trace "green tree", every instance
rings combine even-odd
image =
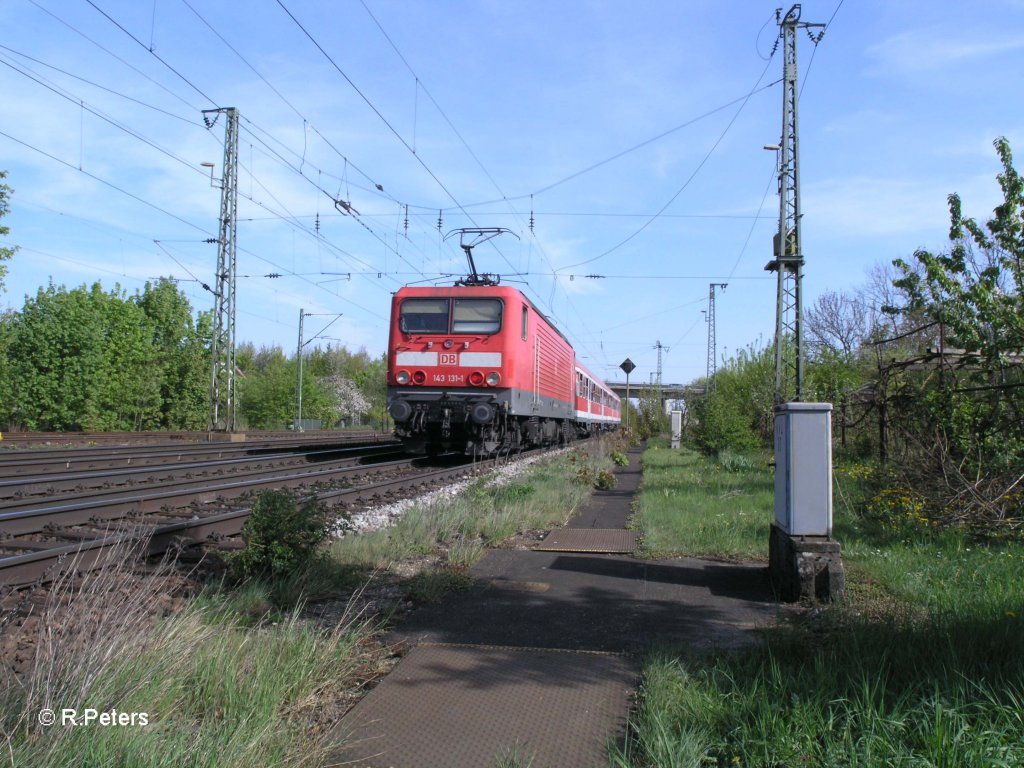
[[[80,423],[86,431],[155,430],[163,426],[160,416],[164,372],[159,364],[157,352],[152,343],[152,329],[145,314],[136,302],[117,290],[105,294],[96,283],[90,293],[91,308],[97,315],[103,332],[98,351],[100,361]]]
[[[774,395],[774,353],[772,348],[753,344],[739,352],[718,369],[708,387],[707,394],[694,402],[694,440],[701,449],[710,454],[716,454],[726,448],[741,450],[771,441]]]
[[[106,294],[99,283],[70,290],[52,285],[39,290],[35,298],[26,300],[23,310],[11,320],[9,347],[11,404],[8,419],[29,429],[61,430],[74,429],[134,429],[150,423],[155,401],[153,361],[145,314],[118,289]]]
[[[258,429],[279,428],[292,420],[296,378],[295,372],[280,347],[246,350],[244,357],[248,363],[248,368],[242,369],[245,375],[236,379],[239,416],[249,428]]]
[[[949,236],[953,245],[948,254],[934,254],[921,249],[913,255],[923,269],[923,274],[901,260],[895,262],[904,274],[895,284],[904,291],[910,301],[897,312],[925,309],[934,319],[943,323],[950,343],[979,353],[992,369],[1005,369],[1006,355],[1024,351],[1024,182],[1014,167],[1010,145],[1004,137],[994,141],[1004,171],[997,176],[1003,195],[1003,202],[995,208],[993,217],[982,226],[975,219],[963,216],[961,198],[955,193],[948,197],[951,219]]]
[[[164,429],[191,430],[201,429],[206,425],[209,387],[209,353],[197,323],[193,322],[193,311],[186,297],[171,279],[160,277],[155,284],[147,282],[142,293],[136,297],[136,302],[146,316],[159,370],[160,398],[158,427]]]
[[[244,357],[252,367],[237,381],[239,414],[248,427],[255,429],[280,428],[294,421],[296,388],[298,379],[295,359],[289,360],[279,346],[255,350],[245,349]],[[338,417],[335,399],[328,384],[314,375],[308,375],[304,364],[302,419],[321,420],[325,426],[333,426]]]
[[[11,323],[11,317],[9,313],[5,313],[0,319],[0,418],[9,419],[12,400],[9,354]],[[9,247],[0,245],[0,291],[4,290],[4,278],[7,272],[7,266],[3,262],[10,260],[16,251],[17,247]],[[13,191],[10,187],[0,182],[0,222],[9,212],[9,198]],[[0,224],[0,236],[5,237],[10,234],[10,228]],[[0,181],[7,176],[7,171],[0,171]]]
[[[951,249],[947,253],[915,252],[915,265],[897,259],[902,275],[895,283],[905,298],[904,305],[887,309],[897,315],[918,313],[940,326],[945,337],[944,355],[951,350],[954,363],[935,371],[907,372],[898,376],[900,406],[895,422],[910,450],[902,460],[902,469],[913,482],[928,483],[936,510],[961,520],[980,514],[986,521],[1004,516],[1014,503],[1011,491],[1019,481],[1019,468],[1024,462],[1024,376],[1021,356],[1024,351],[1024,181],[1015,169],[1009,143],[1001,137],[994,142],[1003,170],[997,177],[1004,198],[984,225],[963,215],[961,197],[949,195]]]
[[[7,273],[7,266],[3,263],[11,259],[17,250],[18,247],[0,246],[0,290],[4,289],[4,279]],[[0,220],[9,213],[10,209],[9,204],[10,197],[13,193],[12,188],[5,184],[0,183]],[[0,224],[0,235],[5,237],[10,234],[10,228]],[[7,175],[7,171],[0,171],[0,180],[4,179]]]

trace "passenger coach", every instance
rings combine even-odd
[[[572,345],[518,289],[498,285],[445,287],[406,287],[395,293],[392,305],[387,376],[389,411],[395,422],[397,434],[411,449],[433,453],[450,450],[487,455],[531,445],[550,445],[619,425],[620,399],[576,360]]]

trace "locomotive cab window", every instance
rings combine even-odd
[[[498,299],[455,299],[452,317],[452,334],[496,334],[501,328],[502,302]]]
[[[425,298],[409,298],[402,302],[400,309],[400,329],[406,333],[447,333],[448,329],[449,301],[445,299]]]

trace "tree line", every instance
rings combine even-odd
[[[0,317],[0,422],[7,430],[84,431],[199,430],[207,428],[211,358],[212,312],[196,312],[171,278],[159,278],[132,296],[118,286],[106,291],[99,282],[72,288],[51,283],[26,300],[20,311],[9,310]],[[385,415],[385,360],[339,346],[303,352],[303,416],[330,428],[340,423],[380,425]],[[294,419],[298,375],[295,355],[287,356],[280,347],[261,347],[242,342],[236,349],[237,420],[243,429],[287,429]]]

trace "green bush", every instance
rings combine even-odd
[[[327,537],[330,516],[323,504],[313,497],[302,500],[285,491],[272,490],[259,494],[241,533],[246,546],[230,559],[231,572],[238,578],[286,578],[309,566],[316,557],[317,546]]]
[[[616,450],[612,452],[611,457],[612,461],[618,466],[624,466],[628,465],[629,461],[628,456],[624,452]]]
[[[727,448],[742,452],[770,444],[773,427],[774,351],[770,348],[752,344],[747,349],[742,349],[721,368],[716,373],[708,386],[708,394],[695,400],[693,404],[694,425],[693,430],[694,442],[706,455],[717,455]]]

